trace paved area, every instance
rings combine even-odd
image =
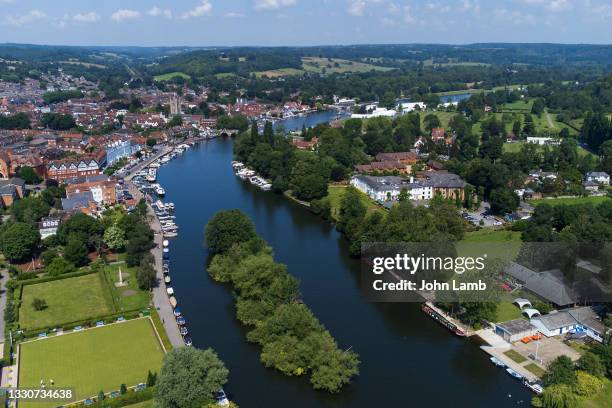
[[[161,319],[171,344],[175,347],[185,346],[173,313],[166,290],[167,288],[163,278],[163,272],[162,247],[163,237],[160,224],[151,207],[148,205],[150,225],[155,234],[154,239],[155,246],[151,252],[154,257],[158,284],[153,290],[153,303]],[[130,169],[129,174],[125,175],[126,185],[131,194],[137,201],[143,197],[141,193],[131,181],[132,176],[150,163],[168,152],[171,149],[166,147],[161,151]]]
[[[492,215],[487,215],[490,209],[490,205],[486,202],[482,202],[477,210],[463,212],[462,215],[465,219],[474,224],[480,226],[480,222],[483,222],[482,226],[487,227],[499,226],[503,225],[503,219]]]
[[[520,342],[514,343],[514,349],[523,356],[529,359],[535,359],[537,354],[537,363],[543,366],[547,366],[551,362],[559,356],[564,355],[569,356],[574,362],[580,358],[580,353],[568,346],[559,339],[555,337],[548,338],[544,337],[538,341],[533,341],[526,344]]]

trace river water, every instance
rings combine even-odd
[[[458,338],[421,312],[418,304],[371,304],[362,299],[359,287],[359,262],[349,256],[346,242],[331,226],[299,205],[271,192],[263,192],[238,178],[231,172],[232,140],[218,139],[194,147],[159,170],[157,179],[166,188],[167,200],[176,203],[176,221],[180,228],[179,236],[170,245],[172,283],[181,309],[184,313],[195,347],[215,349],[230,370],[230,378],[225,390],[242,408],[259,407],[284,407],[303,408],[326,407],[512,407],[529,405],[530,396],[525,388],[491,363],[475,342]],[[203,227],[216,211],[239,208],[252,218],[259,234],[274,248],[276,260],[288,265],[288,271],[301,280],[301,291],[306,302],[343,348],[352,347],[361,357],[361,374],[337,396],[312,390],[307,378],[287,377],[263,366],[259,361],[259,348],[245,341],[245,328],[237,322],[230,289],[211,280],[205,270],[207,252],[203,244]]]

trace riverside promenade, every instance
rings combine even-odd
[[[147,204],[149,224],[154,233],[154,239],[155,247],[150,251],[154,257],[158,284],[153,289],[153,303],[159,315],[171,343],[175,347],[180,347],[184,346],[184,342],[175,319],[171,305],[166,291],[167,287],[163,279],[163,268],[162,251],[163,235],[161,230],[161,226],[150,205]],[[133,168],[129,172],[124,178],[127,188],[136,200],[144,198],[142,194],[131,181],[134,174],[146,167],[151,163],[170,151],[170,147],[164,147],[161,151],[155,154]]]

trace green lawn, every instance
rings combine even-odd
[[[531,363],[524,366],[525,368],[526,369],[535,375],[540,378],[545,374],[545,370],[540,367],[534,363]]]
[[[521,318],[522,314],[520,308],[515,304],[508,300],[504,300],[499,303],[497,309],[496,318],[496,322],[504,322]]]
[[[275,78],[287,76],[298,76],[304,74],[304,71],[299,69],[293,68],[282,68],[278,69],[255,72],[256,77],[259,78],[265,76],[269,78]]]
[[[483,256],[485,253],[489,259],[498,259],[506,261],[510,261],[515,259],[520,249],[521,243],[520,239],[521,233],[512,231],[501,230],[497,230],[490,228],[484,228],[480,230],[466,233],[463,240],[459,241],[456,245],[459,256]]]
[[[547,203],[553,206],[564,204],[568,204],[570,205],[575,204],[579,204],[592,203],[593,205],[597,205],[605,201],[610,200],[610,198],[606,196],[588,196],[586,197],[557,198],[534,200],[528,200],[529,203],[535,206],[542,203]]]
[[[426,116],[430,114],[434,114],[440,120],[441,126],[447,130],[449,129],[449,122],[451,118],[457,115],[457,112],[434,111],[426,111],[421,113],[420,117],[421,121],[421,127],[424,128],[424,120]]]
[[[96,395],[101,390],[107,392],[118,390],[122,383],[131,386],[146,381],[148,371],[159,372],[164,354],[148,317],[112,325],[21,344],[19,358],[19,388],[38,388],[41,379],[47,382],[53,378],[56,388],[72,388],[78,401]],[[20,408],[43,408],[60,405],[57,403],[44,403],[20,402]]]
[[[505,355],[512,360],[520,364],[528,360],[523,356],[514,350],[509,350],[503,353]]]
[[[508,143],[504,143],[503,148],[503,152],[515,153],[520,151],[525,142],[520,142]],[[587,155],[593,155],[592,157],[597,160],[597,156],[596,156],[579,145],[577,148],[578,156],[581,158]],[[543,152],[545,146],[539,145],[537,147],[537,151]],[[476,129],[476,124],[475,127]]]
[[[302,57],[302,67],[304,71],[318,73],[322,73],[325,71],[326,74],[338,73],[357,72],[384,71],[392,70],[393,68],[386,67],[355,61],[334,58]]]
[[[465,242],[477,243],[492,242],[520,242],[521,238],[521,232],[515,231],[510,231],[501,229],[483,228],[479,230],[471,232],[467,232],[463,240]]]
[[[182,72],[169,72],[171,73],[162,74],[154,76],[154,80],[157,81],[167,81],[172,79],[175,77],[181,77],[186,80],[190,79],[190,76]]]
[[[328,198],[330,202],[332,209],[332,214],[335,219],[337,216],[343,194],[347,187],[347,186],[330,185],[328,188]],[[374,211],[384,211],[384,209],[378,205],[365,194],[360,192],[362,199],[362,203],[366,206],[368,213]]]
[[[501,107],[502,112],[513,112],[530,113],[533,105],[533,99],[528,99],[526,100],[522,99],[515,102],[502,104]]]
[[[139,289],[136,277],[136,272],[137,268],[130,268],[124,263],[109,265],[105,267],[105,272],[108,284],[116,304],[120,311],[124,311],[142,309],[146,308],[150,302],[150,295],[148,291],[143,291]],[[120,268],[127,286],[116,287],[114,283],[119,281],[118,274]]]
[[[19,310],[19,322],[22,329],[33,329],[58,326],[62,324],[94,317],[115,312],[113,306],[108,287],[101,274],[94,273],[86,275],[31,285],[25,285],[23,289],[21,306]],[[44,299],[47,304],[47,308],[41,311],[37,311],[33,308],[32,303],[34,298]]]

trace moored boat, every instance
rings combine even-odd
[[[514,370],[510,368],[506,368],[506,372],[513,377],[517,379],[522,379],[523,377],[523,376]]]

